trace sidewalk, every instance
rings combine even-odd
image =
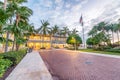
[[[34,51],[35,52],[29,53],[24,57],[24,58],[16,67],[12,72],[6,79],[7,80],[53,80],[51,76],[44,63],[38,52]]]

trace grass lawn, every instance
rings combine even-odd
[[[120,53],[112,52],[102,51],[98,51],[91,49],[80,49],[79,51],[87,52],[91,52],[96,53],[105,54],[116,55],[120,55]]]

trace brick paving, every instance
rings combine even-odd
[[[40,51],[40,54],[44,61],[47,65],[52,75],[56,77],[56,80],[59,78],[59,80],[120,80],[120,59],[116,58],[107,57],[94,55],[77,52],[70,51],[64,50],[50,50],[46,51]]]

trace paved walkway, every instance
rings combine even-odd
[[[28,53],[24,58],[17,66],[8,77],[6,80],[52,80],[52,78],[45,65],[40,56],[38,52],[31,52],[33,53]]]
[[[50,50],[48,51],[40,51],[40,54],[44,61],[47,65],[52,75],[59,78],[59,80],[120,80],[120,58],[116,58],[109,56],[109,57],[102,55],[97,55],[86,53],[81,52],[77,52],[65,50]]]

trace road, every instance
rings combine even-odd
[[[120,80],[120,59],[116,58],[106,57],[94,55],[82,53],[83,52],[79,52],[64,50],[42,50],[44,51],[40,51],[40,54],[42,58],[46,64],[49,70],[54,78],[54,80]]]

